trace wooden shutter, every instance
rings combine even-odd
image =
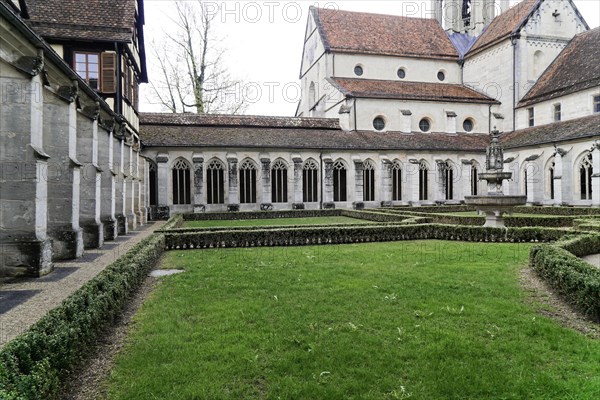
[[[116,93],[116,53],[103,52],[101,55],[101,93]]]

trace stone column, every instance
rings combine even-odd
[[[323,176],[322,195],[322,199],[323,203],[333,203],[333,192],[334,188],[333,167],[334,163],[331,158],[323,158],[324,171],[321,171],[321,176]]]
[[[113,147],[114,141],[111,129],[107,126],[103,126],[98,132],[98,164],[101,170],[101,216],[100,218],[104,228],[104,240],[114,240],[118,234],[115,213],[115,178],[113,158]]]
[[[77,113],[75,101],[77,94],[77,87],[73,86],[59,88],[56,95],[46,90],[44,106],[44,148],[53,160],[49,166],[48,180],[48,231],[53,241],[54,259],[58,260],[71,259],[81,257],[84,251],[82,230],[79,225],[80,197],[80,169],[82,165],[77,159]]]
[[[147,167],[148,163],[144,157],[140,155],[139,151],[137,152],[138,160],[138,189],[137,191],[138,195],[137,200],[139,219],[141,225],[147,224],[147,217],[148,213],[146,197],[147,191],[146,192],[147,172]]]
[[[128,231],[128,227],[127,218],[125,214],[125,186],[124,163],[124,142],[122,137],[114,137],[114,159],[115,165],[114,169],[115,177],[115,217],[117,221],[117,229],[118,235],[126,235]]]
[[[80,212],[80,225],[83,231],[84,248],[97,248],[101,247],[104,241],[104,229],[100,220],[101,208],[101,170],[98,164],[98,130],[97,117],[94,115],[91,117],[80,112],[77,116],[77,158],[83,165],[80,186],[80,197],[81,201]]]
[[[408,197],[406,200],[412,205],[419,205],[421,201],[419,195],[419,186],[420,164],[418,160],[412,159],[407,165],[406,163],[407,170],[405,173],[407,187],[410,189],[406,191]]]
[[[434,192],[431,201],[445,201],[445,180],[444,173],[447,168],[447,164],[442,160],[437,160],[435,161]]]
[[[271,161],[270,163],[270,158],[266,157],[260,157],[261,164],[262,186],[262,195],[261,204],[270,204],[272,201],[271,190],[270,167]]]
[[[364,164],[362,160],[356,159],[352,161],[354,161],[355,171],[355,185],[354,202],[364,202]]]
[[[169,156],[165,153],[159,153],[156,158],[157,168],[157,181],[158,197],[157,220],[166,220],[170,218],[170,199],[169,195],[170,179]]]
[[[127,219],[128,230],[135,230],[138,225],[137,214],[136,216],[134,201],[136,195],[135,190],[135,182],[136,178],[134,174],[135,170],[134,165],[134,152],[130,143],[126,143],[124,149],[124,166],[125,182],[126,182],[124,194],[125,212]]]
[[[471,169],[474,163],[470,160],[461,160],[460,167],[461,167],[460,174],[460,190],[455,190],[455,193],[458,194],[457,200],[463,200],[467,196],[471,196]],[[479,196],[483,193],[478,193]],[[480,174],[483,171],[479,171]]]
[[[303,196],[303,167],[302,158],[299,156],[292,157],[294,165],[293,188],[293,200],[292,209],[304,209]]]
[[[204,188],[204,182],[203,165],[204,159],[202,154],[193,154],[192,159],[193,164],[194,182],[194,198],[193,202],[194,206],[194,213],[205,212],[205,202],[203,190]]]
[[[141,160],[139,154],[139,141],[136,140],[132,146],[132,165],[133,187],[132,193],[133,197],[132,204],[133,202],[133,212],[136,217],[136,223],[138,227],[144,224],[144,216],[145,212],[143,210],[140,202],[141,198],[143,182],[143,177],[141,173],[140,164]]]
[[[592,206],[600,207],[600,141],[596,141],[592,150],[592,164],[593,168],[592,181]]]
[[[228,194],[227,201],[228,209],[234,211],[239,208],[238,183],[238,157],[234,154],[227,154],[228,172]]]
[[[556,151],[554,158],[554,173],[553,177],[554,185],[554,195],[553,206],[561,206],[563,202],[563,194],[562,181],[564,164],[562,154],[561,156],[561,151]]]
[[[38,62],[39,70],[31,72],[30,76],[26,76],[0,61],[0,85],[2,92],[0,99],[0,227],[0,276],[14,276],[21,275],[40,276],[52,271],[52,244],[47,235],[47,179],[48,156],[44,149],[43,131],[44,93],[41,77],[42,58],[30,57]]]
[[[381,202],[382,206],[392,206],[392,163],[389,159],[383,158],[381,162]]]

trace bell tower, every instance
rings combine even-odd
[[[475,36],[479,35],[483,30],[493,19],[497,15],[508,5],[508,0],[431,0],[431,4],[435,17],[442,25],[446,31],[454,33],[465,33]]]

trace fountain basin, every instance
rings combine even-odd
[[[489,227],[504,227],[504,214],[510,214],[515,206],[525,205],[527,201],[527,196],[487,195],[489,196],[465,196],[465,204],[475,206],[478,211],[483,211],[486,215],[486,221],[484,226]]]
[[[502,183],[503,180],[507,180],[511,179],[512,175],[512,172],[484,172],[486,173],[482,173],[478,174],[479,181],[480,180],[484,180],[490,182],[498,183]]]

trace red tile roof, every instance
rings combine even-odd
[[[135,18],[136,0],[27,0],[28,9],[30,17],[29,23],[35,31],[45,38],[128,42],[132,40]]]
[[[525,107],[538,102],[555,99],[561,96],[596,87],[600,89],[600,26],[590,31],[575,36],[572,40],[547,69],[519,103],[519,107]]]
[[[507,133],[501,136],[500,141],[505,148],[514,148],[544,144],[551,144],[569,140],[573,140],[592,137],[596,137],[600,138],[600,113],[595,115],[533,127]]]
[[[539,4],[541,0],[522,0],[522,1],[495,18],[484,30],[467,54],[467,57],[499,42],[507,38],[512,34],[518,32],[529,16]]]
[[[180,115],[176,114],[140,114],[140,137],[145,147],[183,147],[187,146],[209,148],[251,148],[264,150],[273,149],[306,149],[318,151],[343,150],[368,150],[379,151],[383,150],[466,151],[484,152],[489,142],[489,136],[485,134],[464,134],[450,135],[442,133],[423,133],[405,134],[396,132],[344,131],[336,127],[338,120],[307,118],[253,117],[220,115],[216,116]]]
[[[398,16],[315,8],[311,6],[311,11],[314,17],[327,51],[335,52],[398,56],[419,57],[442,59],[458,59],[459,55],[439,23],[434,19],[409,18]]]
[[[475,103],[492,104],[499,104],[499,102],[464,85],[421,82],[393,81],[381,80],[371,80],[351,78],[332,78],[327,80],[341,91],[345,95],[350,97],[365,98],[378,98],[387,99],[410,100]]]

